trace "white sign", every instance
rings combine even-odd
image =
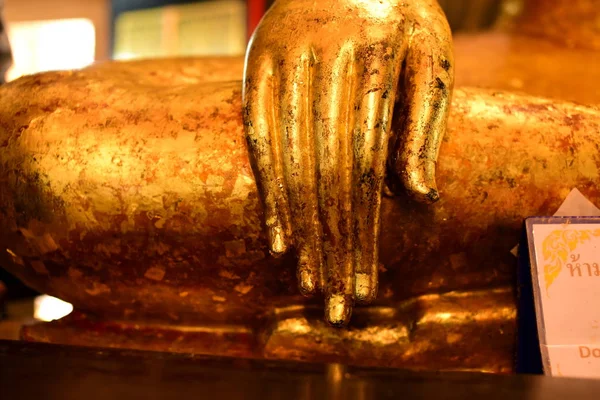
[[[600,220],[585,218],[538,218],[528,220],[527,225],[537,323],[544,371],[547,375],[589,378],[600,377],[600,314],[598,306],[600,302]]]

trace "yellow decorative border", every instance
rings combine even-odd
[[[548,263],[544,265],[544,275],[547,293],[551,285],[561,272],[570,252],[574,251],[578,245],[590,240],[592,236],[596,237],[600,237],[600,230],[584,230],[563,229],[552,231],[544,240],[542,246],[542,252],[544,261]]]

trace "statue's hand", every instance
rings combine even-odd
[[[368,302],[376,298],[381,194],[388,156],[388,145],[395,102],[401,105],[402,128],[391,159],[393,167],[410,193],[420,200],[435,201],[438,197],[435,182],[435,162],[445,127],[453,80],[451,35],[444,16],[435,0],[278,0],[257,29],[248,50],[244,80],[244,116],[246,133],[253,165],[264,204],[270,249],[274,253],[283,253],[292,245],[296,248],[298,259],[298,277],[302,293],[311,294],[321,289],[326,297],[326,318],[331,324],[342,325],[348,322],[354,301]]]

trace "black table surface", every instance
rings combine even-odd
[[[600,399],[600,381],[532,376],[501,376],[473,373],[422,373],[385,369],[360,369],[342,366],[270,361],[258,361],[150,352],[87,348],[7,341],[0,341],[0,399],[142,399],[183,398],[306,399],[324,398],[343,399],[377,399],[382,398],[405,399],[536,399],[565,399],[569,400]]]

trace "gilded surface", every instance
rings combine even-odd
[[[356,308],[350,325],[341,331],[322,321],[320,302],[298,295],[295,257],[272,258],[262,224],[264,216],[247,153],[241,110],[242,59],[189,59],[103,64],[75,73],[50,73],[28,77],[0,89],[0,264],[32,287],[72,302],[81,313],[59,322],[28,327],[22,333],[28,340],[252,357],[283,358],[380,366],[508,372],[513,370],[515,304],[513,298],[515,260],[508,252],[517,242],[523,217],[553,214],[572,187],[577,187],[592,201],[598,203],[600,112],[595,108],[490,90],[462,88],[455,91],[447,132],[441,145],[437,175],[441,200],[432,207],[421,206],[405,195],[384,197],[381,203],[380,288],[372,306]],[[600,59],[591,46],[563,47],[547,39],[553,37],[516,29],[519,35],[501,33],[456,38],[456,78],[460,84],[481,85],[591,103],[600,103],[597,73]],[[596,14],[588,12],[581,21],[570,18],[569,26],[586,25]],[[546,1],[546,15],[562,5],[561,0]],[[402,125],[393,120],[393,132],[402,132]],[[588,0],[573,1],[573,10]]]
[[[381,196],[390,146],[392,153],[390,165],[411,195],[424,202],[435,202],[439,197],[435,181],[435,164],[444,132],[454,79],[451,34],[444,15],[435,0],[402,1],[336,0],[278,0],[270,9],[255,32],[248,49],[244,82],[244,117],[248,144],[264,207],[269,247],[274,254],[283,254],[291,247],[295,247],[298,262],[297,273],[301,293],[309,295],[321,290],[325,295],[325,318],[334,326],[347,325],[355,302],[370,303],[376,298],[378,283]],[[390,145],[390,133],[394,117],[403,121]]]
[[[600,170],[597,149],[600,115],[597,109],[535,98],[469,88],[456,89],[447,132],[440,150],[438,176],[442,199],[434,206],[422,206],[405,196],[382,199],[380,291],[372,307],[358,308],[348,329],[341,332],[321,321],[319,304],[298,294],[293,257],[272,258],[262,224],[263,214],[244,142],[240,82],[203,82],[203,60],[185,60],[160,64],[163,77],[154,78],[154,61],[100,65],[79,72],[49,73],[24,78],[0,89],[0,264],[32,287],[72,302],[78,310],[101,317],[103,321],[78,324],[82,339],[54,332],[52,324],[25,331],[30,339],[264,357],[338,361],[358,364],[453,369],[476,369],[500,372],[512,370],[515,312],[512,289],[515,261],[509,250],[515,245],[524,216],[553,214],[572,187],[578,187],[591,201],[600,202],[596,184]],[[178,77],[183,67],[188,72],[185,82]]]

